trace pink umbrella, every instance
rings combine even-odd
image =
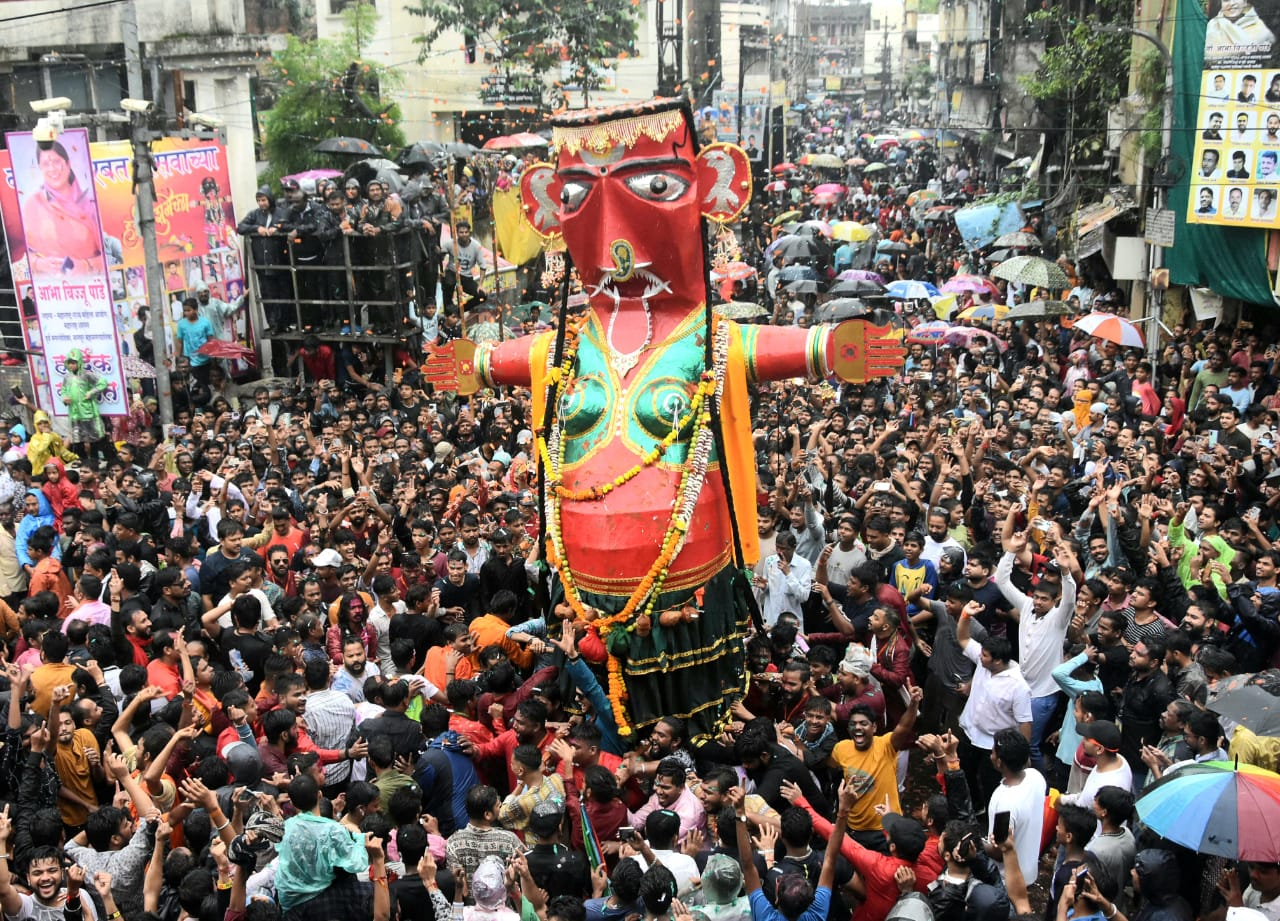
[[[961,273],[953,277],[941,286],[941,291],[949,293],[974,293],[987,292],[993,295],[999,295],[999,288],[991,280],[984,277],[972,274]]]
[[[529,132],[521,132],[511,135],[491,138],[483,144],[484,148],[490,150],[498,150],[519,149],[531,147],[543,147],[548,145],[548,141],[540,136]]]
[[[839,195],[845,191],[845,187],[837,183],[823,183],[814,188],[814,194],[830,194]]]
[[[767,183],[764,187],[765,192],[782,192],[787,190],[789,184],[784,180],[777,180]]]
[[[824,126],[819,129],[822,134],[831,134],[833,130],[830,126]]]
[[[721,270],[716,273],[719,277],[732,280],[744,280],[753,276],[757,273],[754,267],[744,262],[739,261],[729,263]]]
[[[295,180],[301,183],[305,181],[317,181],[323,179],[332,179],[342,176],[342,171],[334,169],[312,169],[287,176],[281,177],[281,181],[290,180]]]
[[[812,200],[816,205],[823,206],[833,205],[837,203],[839,199],[839,195],[835,193],[818,193],[813,196]]]
[[[883,284],[883,278],[877,273],[867,270],[854,270],[852,269],[843,271],[837,276],[838,280],[846,281],[853,280],[865,280]]]
[[[201,354],[213,357],[243,360],[252,365],[256,365],[256,354],[253,349],[235,342],[218,339],[212,339],[207,341],[196,350]]]
[[[1001,353],[1009,347],[1006,343],[987,330],[971,327],[953,327],[943,337],[942,341],[949,345],[958,345],[967,348],[974,340],[982,340],[988,344],[995,345]]]

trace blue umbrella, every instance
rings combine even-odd
[[[779,275],[779,279],[783,282],[788,282],[804,280],[815,281],[819,280],[820,276],[816,269],[810,266],[804,265],[789,265],[780,270]]]
[[[910,280],[898,280],[888,285],[886,293],[892,297],[907,300],[922,300],[937,296],[941,293],[934,285],[925,282]]]

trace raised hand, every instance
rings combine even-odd
[[[78,864],[71,863],[65,870],[66,882],[66,896],[68,901],[72,901],[78,897],[79,890],[83,887],[86,876],[84,868]]]
[[[909,866],[901,866],[894,872],[894,880],[901,895],[905,895],[914,891],[916,884],[916,876],[914,870]]]
[[[783,798],[789,803],[793,805],[801,798],[802,792],[796,783],[788,780],[781,784],[780,791]]]

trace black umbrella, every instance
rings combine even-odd
[[[818,292],[819,286],[817,281],[804,279],[791,282],[785,286],[787,291],[798,294],[814,294]]]
[[[789,282],[803,280],[817,281],[819,277],[817,270],[810,266],[806,265],[788,265],[780,270],[778,278],[783,282]]]
[[[324,139],[313,148],[313,152],[322,153],[339,154],[363,157],[382,157],[382,151],[375,145],[364,139],[349,137],[333,137]]]
[[[770,255],[781,254],[785,260],[792,261],[803,258],[820,258],[826,249],[818,240],[807,235],[795,235],[779,238],[771,247],[772,251]]]
[[[818,306],[815,315],[816,322],[838,322],[848,319],[867,316],[868,308],[862,301],[855,298],[837,298]]]
[[[430,167],[441,157],[447,155],[443,145],[437,142],[418,142],[405,149],[398,158],[398,163],[404,168],[425,167]]]
[[[1280,697],[1275,697],[1260,687],[1250,685],[1221,694],[1210,708],[1219,715],[1245,726],[1257,736],[1273,736],[1280,732]]]
[[[362,189],[373,179],[378,179],[387,184],[392,192],[400,192],[403,187],[404,181],[395,168],[395,164],[388,160],[377,158],[361,160],[349,167],[344,173],[343,180],[348,180],[353,178],[360,182]]]
[[[876,325],[887,325],[893,328],[904,329],[906,325],[902,317],[893,311],[886,309],[877,309],[872,311],[863,318]]]
[[[452,157],[464,159],[469,158],[477,153],[478,149],[472,145],[464,142],[451,142],[444,144],[445,152]]]
[[[831,296],[844,297],[857,297],[881,295],[885,290],[884,286],[868,279],[852,279],[838,281],[832,285],[828,292]]]

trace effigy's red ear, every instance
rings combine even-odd
[[[520,186],[524,217],[537,233],[545,238],[556,237],[562,233],[559,218],[559,202],[562,183],[551,163],[535,163],[525,169],[521,175]]]
[[[750,201],[752,184],[750,162],[745,151],[736,145],[724,143],[714,143],[702,149],[697,158],[698,195],[702,215],[718,223],[727,223],[736,219]]]

